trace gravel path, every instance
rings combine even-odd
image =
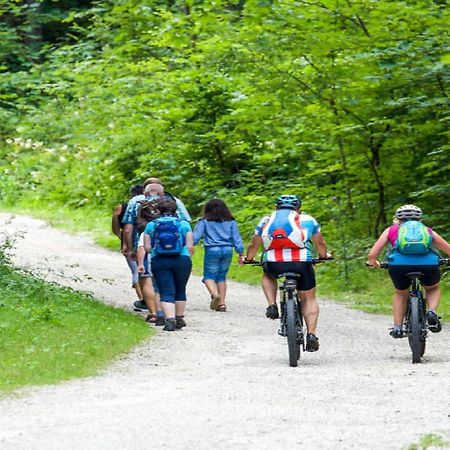
[[[322,300],[319,330],[321,349],[316,353],[303,355],[298,368],[288,367],[285,339],[277,336],[277,323],[264,318],[264,300],[259,288],[230,282],[228,303],[230,311],[225,314],[209,311],[206,292],[197,276],[190,280],[186,329],[172,333],[158,332],[154,338],[143,343],[95,377],[65,382],[58,385],[24,389],[0,402],[0,449],[188,449],[279,449],[288,447],[310,449],[400,449],[419,441],[424,434],[436,433],[450,440],[450,335],[448,327],[439,334],[430,336],[424,364],[411,365],[407,340],[394,341],[386,334],[391,318],[370,315]],[[133,297],[129,284],[128,269],[121,255],[100,248],[83,236],[74,236],[51,228],[41,221],[23,217],[11,219],[8,214],[0,214],[1,229],[26,231],[17,244],[15,260],[17,264],[39,270],[49,279],[94,293],[102,301],[129,309]]]

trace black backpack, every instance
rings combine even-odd
[[[157,199],[147,200],[143,200],[139,201],[140,205],[138,211],[136,223],[136,227],[139,233],[142,233],[145,229],[147,224],[152,221],[160,217],[160,213],[157,207],[157,205],[160,200],[158,197]]]

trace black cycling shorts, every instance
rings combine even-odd
[[[301,275],[297,279],[297,289],[303,291],[310,290],[316,286],[315,274],[312,262],[265,262],[263,266],[264,273],[272,279],[276,279],[278,275],[288,272],[292,272]]]
[[[391,279],[395,288],[399,290],[404,290],[409,288],[411,284],[411,279],[404,275],[407,273],[412,272],[419,272],[423,273],[423,276],[419,278],[422,284],[426,286],[432,286],[436,284],[440,281],[440,271],[438,266],[424,266],[402,265],[393,265],[388,268]]]

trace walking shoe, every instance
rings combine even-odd
[[[306,351],[309,352],[313,352],[318,351],[319,347],[319,340],[314,334],[310,333],[308,333],[306,339]]]
[[[220,299],[220,295],[217,293],[213,293],[215,294],[211,294],[210,309],[216,311],[218,307]]]
[[[146,322],[151,323],[155,323],[156,321],[156,315],[152,314],[148,314],[145,320]]]
[[[402,328],[392,328],[390,331],[389,335],[395,339],[402,338],[404,337],[404,333]]]
[[[428,326],[428,328],[431,332],[436,333],[440,332],[442,328],[442,326],[440,322],[440,318],[434,311],[430,310],[429,310],[426,315]]]
[[[176,327],[176,320],[174,319],[168,319],[165,321],[165,325],[163,329],[165,331],[175,331]]]
[[[134,310],[135,311],[141,311],[148,312],[148,308],[145,302],[146,301],[140,300],[133,302]]]
[[[269,305],[266,309],[266,317],[272,319],[277,319],[279,318],[279,314],[277,305],[275,304],[271,304],[273,305]]]
[[[164,317],[162,316],[157,316],[155,323],[155,326],[164,326],[166,322]]]
[[[184,316],[176,316],[176,328],[179,329],[180,329],[186,326],[186,321],[184,320]]]

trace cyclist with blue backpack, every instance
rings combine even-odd
[[[281,195],[276,201],[276,211],[263,218],[257,226],[251,243],[247,250],[245,262],[253,261],[258,252],[260,246],[264,246],[262,287],[268,302],[266,313],[267,318],[276,319],[280,316],[276,302],[277,288],[277,276],[286,272],[292,272],[300,275],[297,282],[297,289],[302,303],[304,316],[308,331],[306,339],[306,350],[311,352],[319,350],[319,342],[315,333],[319,314],[319,307],[317,302],[315,289],[316,283],[312,259],[312,248],[313,244],[321,258],[328,258],[328,254],[325,241],[320,231],[320,227],[315,218],[309,215],[300,213],[301,199],[294,195]]]
[[[186,287],[192,268],[191,256],[194,252],[193,234],[189,222],[176,217],[177,205],[175,201],[167,199],[162,199],[157,206],[160,213],[160,217],[148,223],[144,231],[144,247],[147,252],[151,252],[151,263],[152,271],[159,289],[161,305],[165,316],[165,325],[163,329],[167,331],[183,328],[186,324],[184,317],[186,301]]]
[[[421,222],[422,214],[422,209],[414,205],[403,205],[396,210],[394,224],[384,230],[370,251],[368,257],[368,263],[375,268],[380,268],[380,263],[377,259],[385,247],[389,244],[390,250],[387,256],[389,267],[389,274],[395,289],[393,300],[393,309],[394,325],[389,334],[394,338],[404,338],[403,325],[403,319],[406,313],[409,290],[411,279],[405,274],[419,270],[423,275],[420,280],[424,287],[428,304],[427,319],[429,330],[436,333],[442,330],[439,318],[436,312],[439,304],[441,292],[439,284],[440,278],[438,249],[450,255],[450,244],[438,234]]]

